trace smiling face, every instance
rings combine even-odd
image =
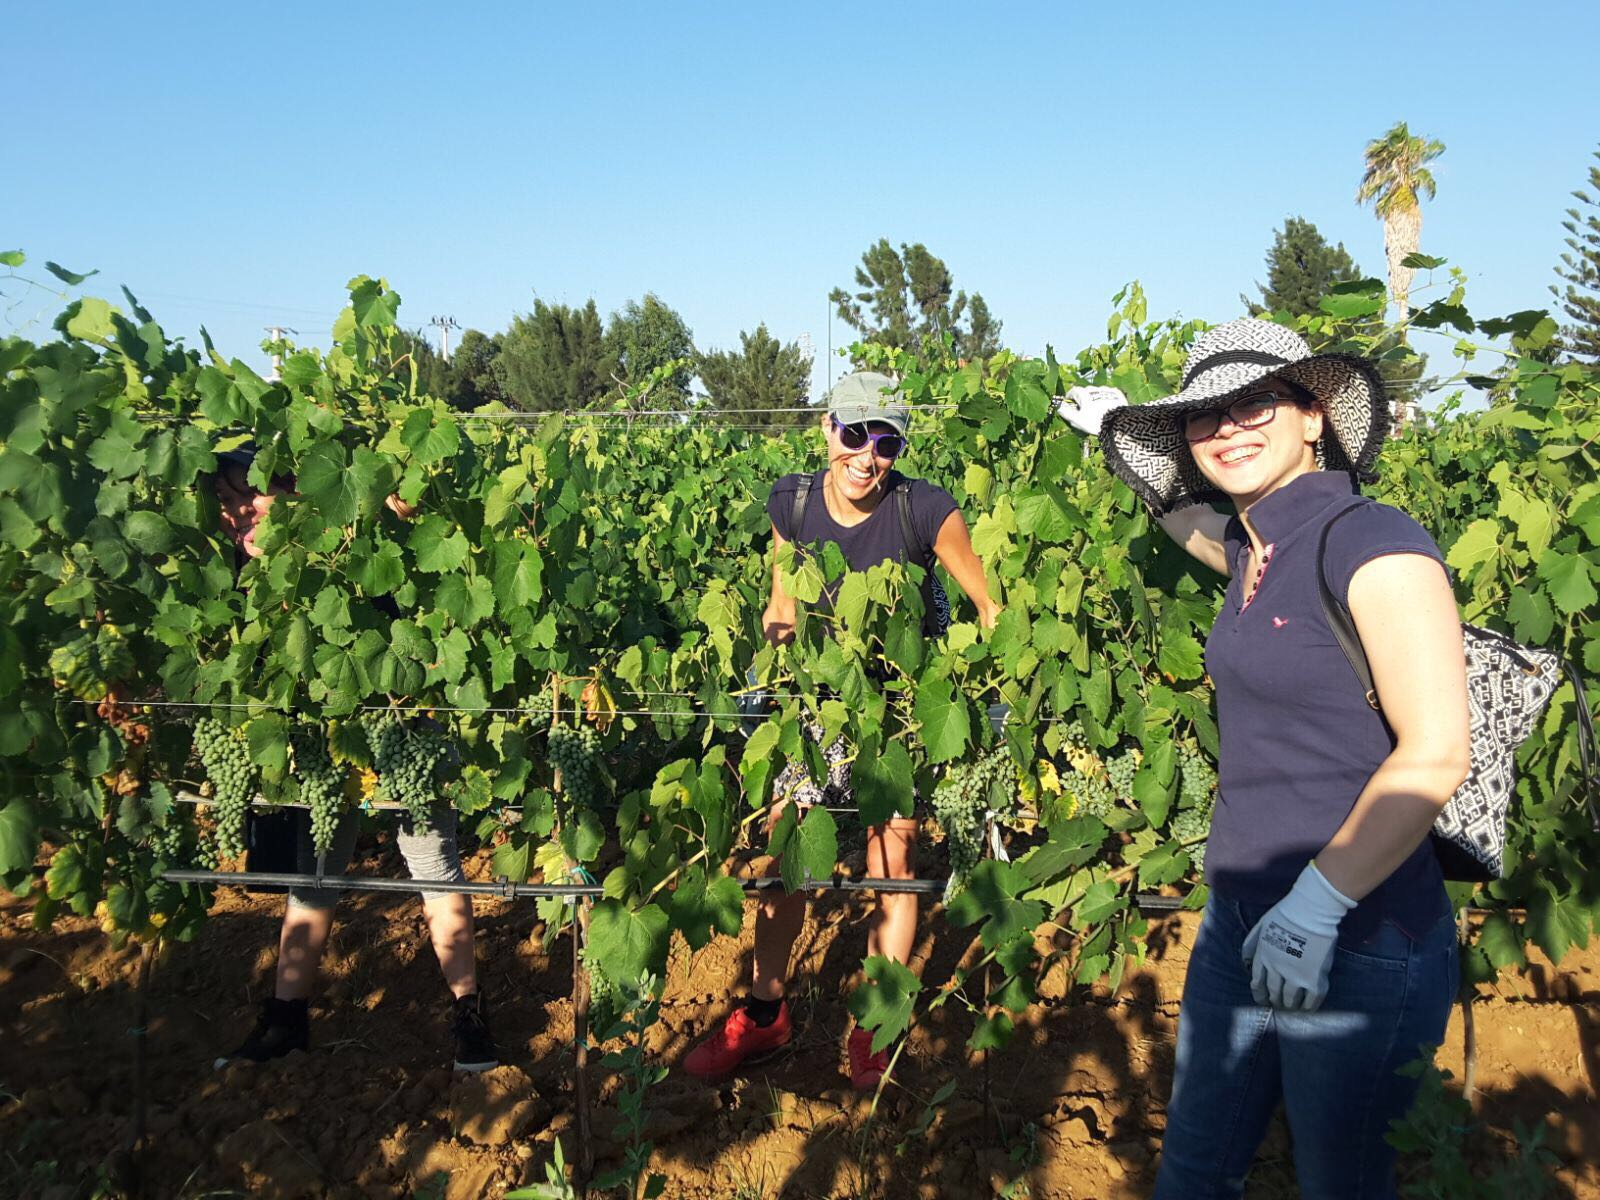
[[[858,449],[850,449],[844,445],[831,415],[822,418],[822,426],[826,439],[830,477],[837,496],[853,504],[862,504],[881,494],[881,483],[891,469],[894,459],[877,454],[874,441]],[[867,431],[872,434],[896,432],[893,427],[885,423],[873,422],[867,424]]]
[[[1224,417],[1210,436],[1187,442],[1201,475],[1235,500],[1240,511],[1294,478],[1316,468],[1315,446],[1323,431],[1323,411],[1307,403],[1308,397],[1281,380],[1268,380],[1257,391],[1274,395],[1278,401],[1267,421],[1253,428],[1242,427],[1232,417]]]

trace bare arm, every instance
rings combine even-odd
[[[794,598],[784,590],[776,552],[787,541],[773,527],[773,560],[771,594],[763,616],[763,629],[767,641],[774,645],[793,642],[796,605]]]
[[[1162,527],[1177,544],[1202,563],[1225,576],[1232,574],[1225,550],[1225,531],[1229,518],[1204,504],[1193,504],[1157,519]]]
[[[1396,737],[1396,746],[1367,783],[1349,816],[1315,861],[1320,872],[1345,896],[1359,900],[1383,882],[1417,847],[1470,768],[1469,719],[1463,644],[1459,617],[1447,577],[1437,563],[1419,554],[1394,554],[1373,559],[1358,569],[1349,588],[1349,605],[1386,719]]]
[[[986,628],[992,628],[1002,607],[990,597],[983,566],[973,550],[969,533],[963,514],[958,510],[950,513],[940,527],[933,549],[938,560],[977,607],[980,623]]]

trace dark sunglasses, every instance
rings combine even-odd
[[[829,417],[841,443],[846,450],[858,451],[871,444],[874,455],[885,460],[893,460],[903,453],[907,445],[905,435],[895,432],[870,433],[864,425],[856,424],[849,425],[841,424],[836,417]]]
[[[1220,428],[1224,416],[1240,429],[1254,429],[1267,425],[1272,421],[1279,403],[1295,403],[1270,391],[1246,394],[1225,407],[1195,410],[1182,414],[1180,424],[1185,440],[1192,443],[1206,440],[1214,436]]]

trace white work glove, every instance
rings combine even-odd
[[[1251,973],[1251,988],[1255,1002],[1278,1009],[1312,1012],[1319,1008],[1327,994],[1339,923],[1356,902],[1341,894],[1312,863],[1307,864],[1287,896],[1265,914],[1243,942],[1243,961]]]
[[[1110,386],[1075,386],[1069,390],[1057,404],[1057,413],[1077,430],[1086,435],[1098,437],[1103,420],[1107,412],[1127,405],[1126,397],[1120,389]]]

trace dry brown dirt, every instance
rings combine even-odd
[[[313,1010],[313,1050],[264,1067],[210,1065],[246,1033],[270,981],[282,898],[225,891],[198,941],[169,948],[149,984],[148,1148],[138,1162],[147,1196],[392,1197],[474,1200],[542,1179],[554,1137],[574,1152],[571,960],[566,938],[546,953],[532,903],[479,901],[479,965],[505,1067],[481,1077],[452,1077],[444,991],[414,896],[347,896]],[[818,900],[799,943],[795,997],[797,1037],[786,1055],[722,1086],[703,1086],[674,1071],[651,1092],[648,1130],[670,1198],[993,1196],[1018,1179],[1036,1199],[1140,1197],[1149,1193],[1170,1078],[1177,999],[1197,918],[1177,914],[1152,919],[1149,964],[1131,973],[1116,996],[1044,984],[1045,1003],[1020,1020],[1011,1047],[983,1062],[964,1051],[972,1017],[950,1005],[917,1024],[876,1115],[840,1071],[849,995],[864,942],[860,900]],[[22,902],[4,898],[0,916],[0,1196],[49,1200],[91,1196],[97,1174],[124,1170],[134,1081],[131,1025],[137,950],[113,951],[93,922],[67,917],[46,933],[34,933]],[[1503,1154],[1514,1123],[1541,1126],[1560,1159],[1551,1195],[1576,1200],[1600,1196],[1600,947],[1508,977],[1475,1006],[1483,1129],[1473,1150],[1487,1165]],[[727,1009],[729,985],[749,970],[750,919],[743,935],[674,961],[651,1051],[670,1068]],[[947,977],[968,939],[927,913],[915,965],[929,984]],[[1249,1196],[1294,1196],[1287,1135],[1280,1126],[1268,1138]],[[617,1162],[615,1079],[600,1078],[595,1138],[602,1169]],[[1460,1079],[1462,1036],[1459,1009],[1440,1061]],[[932,1095],[952,1077],[959,1086],[920,1132]],[[362,869],[399,873],[387,856],[367,859]],[[485,855],[468,872],[487,876]]]

